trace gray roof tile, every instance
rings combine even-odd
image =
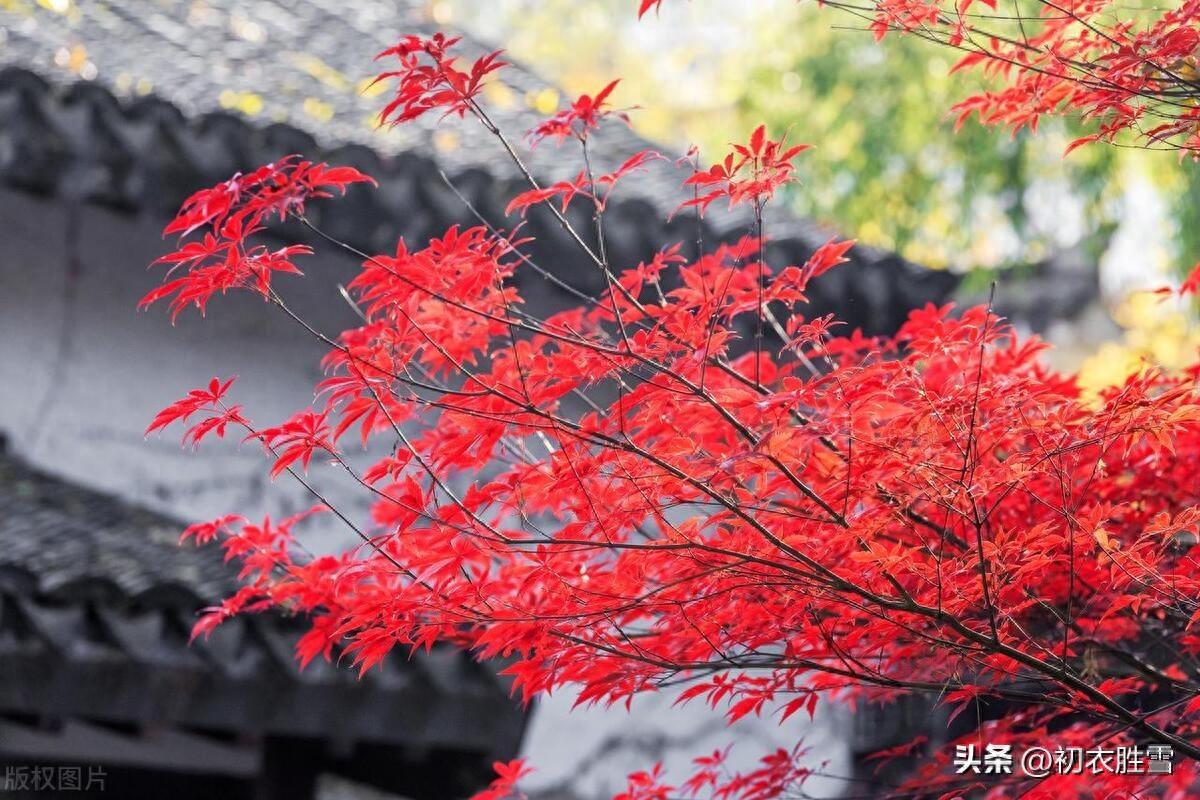
[[[274,613],[231,620],[189,647],[188,632],[198,608],[217,601],[234,587],[234,573],[214,547],[179,547],[175,543],[183,523],[37,470],[12,456],[0,453],[0,673],[17,677],[0,682],[0,711],[88,717],[123,722],[167,722],[232,731],[259,731],[417,745],[453,746],[486,754],[511,752],[518,743],[525,716],[491,666],[477,665],[468,654],[449,648],[412,655],[399,653],[360,681],[354,671],[320,661],[301,672],[294,661],[294,644],[303,631],[300,622]],[[395,708],[412,706],[419,712],[410,726],[395,726]],[[490,720],[486,730],[467,717],[447,729],[445,721],[458,719],[464,707]],[[345,708],[357,708],[352,718],[343,717]]]

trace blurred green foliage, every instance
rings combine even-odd
[[[804,167],[805,182],[795,192],[795,201],[802,212],[833,222],[872,243],[901,252],[915,260],[932,265],[995,266],[1038,259],[1064,235],[1090,236],[1101,229],[1116,173],[1117,153],[1110,148],[1092,148],[1064,162],[1060,155],[1067,132],[1043,130],[1040,138],[1024,132],[1015,137],[970,121],[955,133],[949,110],[956,101],[982,86],[974,74],[949,75],[954,54],[912,37],[893,36],[879,44],[861,30],[834,29],[833,24],[849,20],[811,4],[805,6],[794,35],[775,35],[771,49],[787,55],[787,69],[780,73],[765,63],[754,70],[738,108],[745,117],[763,117],[775,128],[791,126],[793,136],[819,145]],[[1053,204],[1072,217],[1046,226],[1045,207]]]
[[[1178,229],[1177,236],[1180,266],[1185,268],[1200,261],[1200,164],[1185,164],[1177,180],[1178,190],[1173,193],[1175,198],[1173,210]]]
[[[742,139],[757,122],[766,121],[773,133],[788,132],[789,140],[816,144],[800,161],[801,181],[789,198],[799,213],[828,223],[871,244],[895,250],[920,263],[964,269],[1028,264],[1061,247],[1081,241],[1096,252],[1102,251],[1125,202],[1124,175],[1153,169],[1156,182],[1178,195],[1184,181],[1172,157],[1101,145],[1082,148],[1064,159],[1062,152],[1082,127],[1065,117],[1018,137],[971,120],[955,133],[950,107],[986,84],[976,73],[948,74],[956,54],[913,37],[893,36],[878,44],[855,17],[811,2],[691,0],[665,3],[659,17],[636,21],[633,0],[493,0],[485,11],[469,0],[444,0],[433,5],[435,13],[504,45],[514,57],[534,66],[572,93],[595,91],[614,75],[624,78],[615,98],[618,105],[642,105],[632,118],[641,133],[675,147],[699,143],[705,161],[721,158],[729,141]],[[1178,203],[1181,225],[1200,243],[1200,180],[1193,180],[1190,197]]]

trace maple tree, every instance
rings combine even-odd
[[[545,318],[524,304],[512,277],[520,269],[555,275],[526,254],[519,234],[490,227],[454,228],[420,246],[400,240],[392,254],[366,255],[349,291],[363,324],[340,333],[320,331],[293,311],[273,281],[307,246],[269,250],[259,242],[269,219],[290,216],[339,248],[357,252],[316,228],[305,205],[372,179],[356,170],[288,158],[194,194],[166,230],[181,236],[167,280],[142,303],[168,302],[172,317],[231,290],[255,293],[329,348],[312,405],[276,426],[258,426],[231,399],[233,379],[215,379],[159,412],[147,433],[181,423],[188,446],[235,431],[264,448],[272,477],[290,475],[318,500],[312,511],[275,523],[231,515],[189,527],[184,538],[219,544],[242,565],[243,588],[197,621],[198,636],[232,616],[275,608],[310,619],[296,656],[304,663],[337,653],[367,671],[393,650],[451,643],[509,661],[515,689],[527,699],[572,684],[581,703],[624,704],[665,684],[686,683],[680,702],[706,702],[727,716],[812,714],[818,702],[885,703],[910,693],[930,694],[959,712],[983,701],[1007,704],[1008,714],[984,723],[990,741],[1044,745],[1167,744],[1178,757],[1173,774],[980,775],[953,771],[948,748],[926,752],[897,796],[1187,796],[1199,782],[1200,679],[1196,559],[1200,552],[1200,366],[1178,375],[1142,372],[1092,402],[1038,359],[1044,345],[1021,337],[986,307],[918,309],[893,337],[869,337],[804,313],[808,283],[844,261],[852,241],[829,241],[802,264],[770,265],[763,254],[762,209],[790,178],[803,149],[758,129],[725,160],[686,179],[679,206],[701,213],[715,202],[751,207],[755,219],[744,237],[690,257],[673,244],[637,266],[611,264],[605,245],[605,202],[622,177],[660,156],[639,152],[610,174],[595,174],[588,153],[590,134],[609,117],[608,86],[527,131],[531,141],[578,145],[581,173],[560,185],[539,185],[481,100],[483,80],[504,66],[497,52],[460,67],[453,37],[408,37],[381,56],[400,60],[383,122],[399,124],[430,112],[472,118],[492,134],[530,184],[509,210],[540,206],[554,215],[606,288],[592,296],[554,276],[580,304]],[[621,800],[664,800],[669,796],[767,800],[804,784],[803,742],[765,756],[754,770],[730,770],[725,750],[697,757],[692,774],[671,786],[660,767],[631,775]],[[370,524],[360,525],[307,482],[308,470],[334,468],[373,501]],[[344,554],[311,555],[296,528],[318,510],[333,515],[362,541]],[[503,763],[483,799],[515,794],[527,766]],[[595,228],[581,231],[564,213],[575,202],[591,206]],[[386,454],[361,471],[348,453],[371,444]],[[938,21],[915,5],[896,19]],[[920,752],[918,741],[883,757]]]

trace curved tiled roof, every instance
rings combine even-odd
[[[371,57],[406,33],[429,33],[436,29],[426,3],[415,0],[344,0],[156,2],[137,0],[119,3],[70,3],[63,14],[32,5],[24,12],[0,9],[0,24],[6,32],[0,51],[0,64],[31,70],[57,84],[103,86],[115,96],[92,104],[106,119],[100,143],[138,150],[137,138],[171,136],[151,129],[164,124],[177,128],[184,118],[198,120],[237,112],[257,128],[275,128],[275,136],[310,150],[358,145],[387,158],[401,153],[427,156],[452,173],[481,167],[499,179],[517,175],[482,126],[430,114],[402,126],[379,128],[377,116],[387,84],[368,87],[379,68]],[[522,66],[510,64],[484,89],[488,111],[510,138],[518,139],[560,100],[556,89]],[[612,125],[594,138],[592,151],[600,170],[614,166],[648,144],[622,125]],[[542,178],[576,173],[577,167],[549,145],[526,152],[527,163]],[[632,181],[627,192],[667,202],[678,184],[668,168]],[[113,114],[123,108],[141,124],[141,133],[123,137]],[[467,36],[458,46],[466,60],[492,49]],[[216,124],[227,134],[233,125],[225,120]],[[187,160],[199,152],[173,154]],[[181,131],[179,140],[194,138]],[[176,141],[186,151],[189,142]]]
[[[141,607],[195,608],[218,601],[234,589],[233,572],[215,555],[176,545],[183,525],[162,515],[39,472],[11,456],[0,456],[0,573],[4,576],[2,585],[21,594],[59,602],[85,601],[114,602]]]
[[[275,613],[235,619],[189,646],[188,633],[198,609],[219,599],[233,588],[233,575],[216,548],[177,547],[181,522],[41,472],[10,455],[0,454],[0,675],[0,712],[87,718],[129,724],[170,724],[229,732],[326,738],[420,748],[441,747],[489,758],[513,753],[519,742],[525,715],[490,667],[451,647],[412,655],[397,654],[359,680],[354,672],[319,660],[300,672],[293,651],[303,626]]]

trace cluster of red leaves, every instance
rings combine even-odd
[[[157,414],[145,431],[145,435],[160,431],[177,422],[187,422],[198,414],[203,414],[203,419],[187,428],[183,436],[184,445],[191,444],[194,448],[208,435],[213,433],[222,438],[230,424],[239,425],[245,424],[240,405],[226,405],[222,400],[237,377],[233,377],[223,382],[216,378],[212,379],[207,388],[191,390],[188,395],[166,407]]]
[[[312,249],[304,245],[291,245],[273,250],[248,240],[263,230],[270,217],[285,218],[288,214],[302,215],[307,200],[331,197],[334,191],[344,193],[347,184],[376,181],[351,167],[332,167],[292,155],[189,196],[176,217],[164,228],[164,235],[179,235],[179,249],[160,257],[154,264],[169,264],[168,277],[181,270],[184,274],[164,283],[141,298],[140,308],[169,297],[172,320],[191,305],[204,312],[211,297],[245,287],[268,298],[273,273],[302,274],[292,262],[293,256],[310,254]]]
[[[941,15],[941,9],[937,0],[876,0],[875,5],[876,14],[870,27],[877,41],[881,40],[889,31],[898,29],[908,32],[924,29],[937,24]],[[962,3],[964,12],[970,4],[970,0]]]
[[[594,96],[584,94],[577,98],[570,106],[538,124],[529,133],[530,142],[536,143],[547,138],[552,138],[561,144],[568,136],[584,141],[590,132],[598,126],[602,120],[615,113],[622,120],[628,123],[628,115],[608,109],[608,98],[620,81],[614,80],[608,84]]]
[[[445,115],[464,116],[475,102],[487,76],[503,67],[500,50],[489,53],[475,60],[467,70],[458,69],[458,57],[451,53],[462,37],[447,37],[439,32],[430,37],[407,35],[395,46],[378,53],[377,59],[395,57],[399,67],[378,75],[375,82],[395,79],[397,83],[395,95],[380,113],[380,123],[395,125],[416,119],[433,109],[442,109]]]
[[[748,145],[734,145],[733,150],[724,160],[706,170],[698,171],[686,181],[686,185],[697,187],[703,193],[683,203],[681,207],[697,206],[702,211],[718,198],[728,198],[730,208],[748,202],[757,205],[767,202],[779,188],[791,180],[794,172],[792,161],[799,153],[810,148],[809,144],[787,147],[784,140],[775,141],[767,139],[764,125],[753,130]]]
[[[269,449],[277,454],[269,476],[273,479],[298,461],[306,472],[313,456],[317,451],[332,452],[331,431],[328,424],[328,411],[317,412],[309,409],[294,416],[278,426],[267,428],[252,434],[253,438],[260,440]]]
[[[245,588],[200,620],[198,634],[234,614],[274,608],[307,615],[313,624],[297,650],[302,661],[333,652],[367,670],[393,650],[451,642],[512,663],[507,671],[526,698],[576,685],[581,703],[624,703],[669,681],[691,681],[682,702],[707,702],[731,718],[813,711],[817,702],[880,703],[923,692],[962,709],[984,697],[1014,708],[988,732],[994,742],[1040,742],[1169,743],[1183,759],[1172,776],[1066,774],[1044,782],[1017,775],[982,787],[990,797],[1189,796],[1195,791],[1200,721],[1200,602],[1200,366],[1177,376],[1141,373],[1092,402],[1038,359],[1043,345],[1021,338],[986,309],[921,308],[892,338],[834,334],[834,317],[806,318],[803,295],[808,281],[843,261],[850,242],[829,242],[805,261],[772,273],[753,235],[689,259],[677,245],[636,266],[612,265],[561,218],[604,279],[607,291],[547,320],[524,306],[512,273],[537,267],[519,242],[483,227],[450,230],[421,249],[367,257],[351,287],[364,323],[341,334],[328,354],[317,407],[260,432],[224,405],[229,384],[217,381],[163,410],[150,431],[202,414],[242,425],[271,451],[274,475],[324,453],[342,477],[370,494],[373,526],[353,551],[312,558],[296,543],[295,520],[255,526],[233,515],[189,529],[196,540],[216,540],[244,566]],[[717,800],[766,800],[796,789],[808,776],[800,747],[769,754],[754,771],[733,773],[720,753],[698,759],[691,777],[674,787],[658,769],[632,775],[620,800],[662,800],[680,793]],[[723,164],[690,181],[732,201],[762,203],[790,174],[795,153],[759,130]],[[256,192],[217,188],[190,200],[173,226],[228,225]],[[405,112],[438,108],[488,118],[459,92],[429,93],[429,73],[413,68],[398,74]],[[955,797],[971,790],[979,778],[955,774],[939,750],[899,792]],[[769,308],[788,344],[775,354],[739,346],[739,325]],[[340,437],[356,425],[363,444],[381,455],[361,474],[344,456]],[[513,794],[524,765],[504,764],[486,800]],[[247,220],[281,208],[268,202]]]
[[[1128,131],[1147,148],[1200,152],[1200,115],[1194,101],[1200,94],[1196,87],[1197,46],[1200,42],[1200,3],[1190,0],[1144,10],[1124,9],[1112,0],[1073,0],[1067,3],[1035,0],[1036,14],[983,0],[984,12],[968,3],[951,3],[940,0],[876,0],[873,27],[878,37],[895,30],[915,32],[966,53],[953,69],[980,68],[1001,87],[968,97],[954,107],[958,126],[975,114],[986,124],[1004,126],[1015,132],[1026,126],[1035,131],[1042,118],[1069,113],[1093,121],[1095,131],[1072,142],[1066,152],[1093,141],[1112,141]]]

